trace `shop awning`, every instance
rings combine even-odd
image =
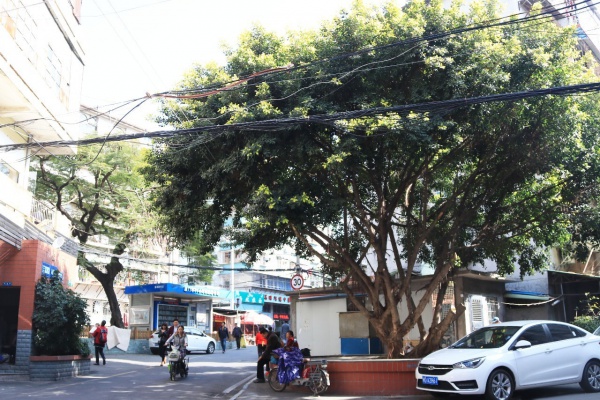
[[[274,320],[270,317],[266,315],[257,313],[252,311],[249,311],[241,316],[241,324],[264,325],[268,325],[272,326],[274,324]]]
[[[224,291],[220,288],[209,286],[192,286],[167,283],[161,283],[159,284],[152,284],[129,286],[125,287],[124,293],[127,295],[132,295],[150,293],[160,296],[169,297],[174,297],[190,299],[199,298],[209,298],[213,299],[224,300]]]

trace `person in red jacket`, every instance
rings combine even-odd
[[[259,358],[261,356],[265,349],[267,344],[267,331],[265,328],[261,327],[256,335],[255,341],[256,343]]]
[[[289,329],[286,333],[286,342],[284,348],[286,351],[290,351],[293,348],[299,348],[298,342],[297,341],[294,336],[294,332],[290,330]]]
[[[95,365],[99,365],[99,356],[101,356],[103,360],[103,365],[106,365],[106,359],[104,353],[104,347],[106,343],[106,340],[108,332],[106,325],[106,321],[104,319],[98,328],[93,331],[92,335],[94,338],[94,342],[96,362]]]

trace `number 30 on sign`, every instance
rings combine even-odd
[[[301,290],[304,284],[304,280],[302,276],[298,274],[295,274],[291,279],[291,286],[293,290]]]

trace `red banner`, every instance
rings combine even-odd
[[[214,322],[225,322],[226,318],[224,315],[222,315],[214,314]]]

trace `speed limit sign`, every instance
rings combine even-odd
[[[304,278],[299,274],[295,274],[291,279],[291,286],[293,290],[301,290],[304,284]]]

